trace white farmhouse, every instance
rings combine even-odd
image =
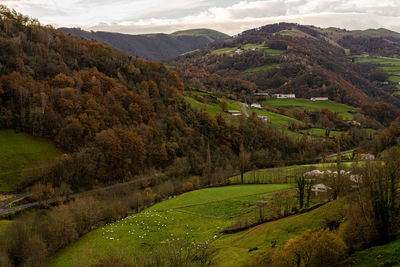
[[[294,99],[296,98],[295,94],[274,94],[273,96],[279,99]]]
[[[312,101],[327,101],[330,99],[327,97],[314,97],[309,99]]]
[[[260,104],[254,103],[252,105],[251,103],[251,108],[263,109],[262,108],[262,106]]]

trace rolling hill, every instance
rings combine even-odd
[[[188,55],[183,55],[169,62],[185,77],[187,82],[194,88],[221,92],[225,94],[233,94],[243,99],[256,92],[281,93],[294,93],[299,98],[326,97],[336,102],[348,104],[358,107],[370,102],[382,101],[400,107],[400,99],[394,93],[397,89],[398,82],[397,67],[394,63],[386,64],[383,68],[378,63],[370,62],[357,62],[357,56],[364,54],[369,57],[387,57],[394,62],[400,56],[400,34],[382,29],[361,31],[350,31],[333,28],[322,29],[312,26],[307,26],[290,23],[278,23],[246,31],[232,38],[211,45]],[[239,86],[234,86],[233,81],[237,84],[241,81],[247,81]],[[226,87],[225,83],[232,84]]]
[[[228,35],[213,30],[205,29],[195,29],[184,31],[180,31],[170,34],[154,34],[134,35],[108,32],[98,31],[99,32],[87,31],[77,28],[60,28],[59,31],[81,37],[86,39],[100,41],[120,49],[130,54],[144,59],[151,60],[160,61],[172,58],[185,53],[201,48],[210,44],[216,42],[229,38]]]

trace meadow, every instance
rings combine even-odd
[[[294,177],[300,175],[304,174],[306,172],[317,169],[322,170],[332,169],[336,168],[336,163],[319,163],[317,164],[294,165],[283,167],[269,168],[246,172],[244,174],[244,183],[272,183],[283,182],[294,183]],[[236,175],[238,176],[231,177],[230,180],[233,183],[240,183],[241,179],[240,175]],[[352,162],[345,162],[341,165],[346,168],[351,167]]]
[[[240,48],[244,52],[254,50],[252,49],[260,50],[269,55],[273,56],[280,55],[286,51],[282,50],[271,49],[266,46],[265,43],[261,44],[256,44],[248,43],[250,44],[246,44]],[[215,50],[214,50],[210,53],[213,55],[220,55],[225,54],[231,56],[232,56],[238,53],[235,52],[239,49],[239,47],[230,47],[226,48],[223,48]]]
[[[16,190],[17,186],[25,178],[22,177],[23,171],[29,170],[40,167],[41,164],[48,162],[61,155],[60,151],[49,141],[39,138],[33,137],[24,133],[17,133],[13,130],[0,130],[0,192],[10,192]]]
[[[353,119],[353,113],[357,111],[357,109],[353,107],[343,104],[332,101],[313,101],[305,99],[270,99],[262,103],[263,105],[277,108],[280,107],[291,109],[295,108],[314,111],[315,110],[320,110],[326,108],[332,111],[332,112],[336,112],[342,115],[343,119],[347,119],[349,120]]]
[[[245,231],[223,236],[214,242],[213,246],[217,251],[214,261],[218,262],[218,266],[246,266],[250,260],[257,255],[270,250],[272,246],[283,247],[287,241],[306,230],[316,230],[324,227],[326,218],[336,218],[345,214],[347,205],[345,199],[341,199],[329,203],[321,207],[309,212],[292,216],[272,222],[263,224]]]
[[[272,184],[270,185],[238,185],[197,190],[159,203],[144,211],[98,229],[82,237],[76,242],[62,250],[52,258],[50,266],[86,266],[94,263],[101,258],[109,256],[117,256],[129,260],[134,254],[159,248],[171,241],[182,240],[198,243],[211,242],[221,237],[220,231],[236,222],[237,217],[250,212],[257,201],[261,199],[270,199],[273,194],[290,189],[292,185],[282,184]]]

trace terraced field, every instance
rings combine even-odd
[[[282,184],[273,184],[269,185],[243,185],[212,188],[194,191],[160,203],[140,213],[101,228],[86,235],[71,245],[61,251],[52,259],[51,266],[87,266],[106,256],[117,256],[128,260],[135,253],[159,248],[170,241],[181,240],[198,243],[211,242],[221,237],[220,230],[236,222],[236,218],[252,211],[256,202],[261,199],[268,199],[275,193],[290,189],[292,185]]]
[[[36,138],[24,133],[17,133],[12,130],[0,130],[0,192],[7,192],[14,191],[18,185],[24,178],[22,174],[26,170],[37,168],[42,164],[52,160],[61,154],[59,150],[50,142],[44,139]]]

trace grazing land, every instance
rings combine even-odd
[[[272,244],[276,244],[277,247],[283,247],[287,240],[296,236],[309,229],[316,230],[324,227],[325,218],[334,218],[346,212],[346,202],[344,198],[337,201],[334,201],[312,211],[303,214],[291,216],[287,218],[264,224],[250,229],[246,231],[224,236],[215,242],[214,246],[217,250],[215,261],[219,263],[219,266],[245,266],[253,258],[258,254],[265,252],[271,249]]]
[[[272,99],[262,102],[263,105],[277,108],[281,107],[289,109],[298,108],[298,109],[309,110],[313,111],[316,110],[320,110],[326,108],[333,112],[337,112],[342,115],[343,119],[353,119],[353,113],[357,111],[357,109],[353,107],[343,104],[332,101],[313,101],[305,99]]]
[[[51,266],[85,266],[95,263],[98,259],[108,256],[117,256],[129,260],[135,253],[156,249],[170,241],[179,240],[201,243],[218,239],[221,235],[220,230],[234,223],[237,217],[250,212],[257,201],[261,199],[268,199],[275,193],[290,189],[292,185],[282,184],[273,184],[269,185],[241,185],[212,188],[194,191],[160,203],[140,213],[91,232],[58,253],[51,262]]]
[[[293,177],[303,174],[308,171],[317,169],[321,170],[325,170],[332,169],[336,167],[336,163],[318,163],[320,164],[315,164],[295,165],[283,167],[270,168],[251,171],[244,173],[244,183],[273,183],[285,181],[290,182],[294,182]],[[231,183],[239,183],[241,178],[240,175],[230,178]],[[342,167],[351,167],[352,162],[346,162],[342,163]]]
[[[50,142],[44,139],[36,138],[24,133],[17,133],[12,130],[0,130],[0,192],[8,192],[16,190],[19,183],[23,181],[22,174],[24,170],[28,170],[40,167],[40,164],[42,164],[52,160],[61,154],[59,150]]]

